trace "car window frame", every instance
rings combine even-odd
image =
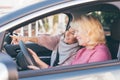
[[[67,69],[68,72],[70,72],[70,71],[74,71],[74,70],[85,70],[85,69],[89,69],[88,67],[90,67],[90,65],[91,65],[92,68],[96,68],[92,66],[96,66],[96,65],[99,65],[96,67],[97,68],[102,66],[102,67],[107,67],[107,66],[114,66],[114,65],[119,65],[120,64],[118,60],[115,60],[115,61],[112,60],[112,61],[106,61],[106,62],[102,62],[102,63],[90,63],[90,64],[85,64],[85,65],[74,65],[69,67],[69,66],[66,66],[67,67],[64,66],[59,68],[57,66],[56,68],[46,69],[46,70],[43,70],[44,71],[38,70],[38,72],[40,72],[41,74],[39,74],[39,77],[40,75],[45,75],[45,73],[44,72],[47,72],[53,70],[54,71],[57,71],[53,73],[46,73],[46,74],[56,74],[56,73],[66,72],[66,70],[64,72],[63,69]],[[21,71],[19,73],[20,78],[24,78],[24,77],[31,77],[32,74],[34,74],[32,72],[35,72],[32,70],[31,71]],[[34,76],[38,76],[38,74],[36,74],[32,76],[33,78]],[[50,14],[58,13],[58,11],[55,12],[54,13],[50,13]],[[25,74],[27,75],[28,74],[28,76],[21,76]],[[39,16],[43,16],[43,17],[47,15],[39,15]],[[84,67],[84,69],[79,69]],[[23,17],[22,19],[24,19]],[[16,25],[17,27],[18,25]],[[69,71],[68,69],[70,69]],[[62,71],[60,72],[60,71]],[[29,72],[31,72],[29,73]],[[47,14],[48,15],[48,14]],[[21,22],[22,23],[22,22]],[[8,25],[7,25],[8,26]],[[14,25],[15,26],[15,25]],[[21,26],[21,25],[20,25]],[[104,64],[103,63],[104,63]],[[100,66],[101,65],[101,66]],[[102,65],[103,65],[103,66]],[[85,67],[86,66],[86,67]],[[91,69],[91,68],[90,68]],[[41,72],[42,72],[42,73]]]
[[[7,31],[4,31],[0,33],[0,51],[2,52],[3,45],[4,43],[4,39],[6,32]]]

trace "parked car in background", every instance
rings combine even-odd
[[[119,80],[120,78],[119,73],[120,75],[120,52],[119,48],[120,34],[120,1],[118,0],[52,0],[50,1],[45,1],[33,4],[13,12],[7,15],[0,18],[0,69],[1,73],[0,76],[0,80]],[[32,36],[39,36],[42,34],[54,35],[59,34],[70,28],[70,23],[73,19],[78,17],[84,14],[89,14],[94,16],[98,18],[102,24],[105,32],[106,40],[107,45],[110,51],[112,56],[112,60],[107,61],[103,62],[98,62],[86,64],[81,64],[69,66],[52,67],[52,68],[37,70],[30,70],[25,68],[26,65],[24,56],[21,52],[20,46],[11,44],[11,39],[10,35]],[[25,43],[25,45],[35,51],[40,58],[45,62],[50,65],[51,51],[43,46],[42,46],[35,43]]]

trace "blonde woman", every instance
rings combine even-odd
[[[75,58],[71,63],[71,65],[76,64],[80,64],[93,62],[97,62],[109,60],[111,59],[111,55],[108,48],[107,49],[105,38],[104,31],[102,26],[100,22],[95,18],[91,16],[82,16],[78,18],[73,21],[71,25],[75,30],[75,36],[77,39],[79,43],[79,45],[83,46],[83,48],[78,51]]]

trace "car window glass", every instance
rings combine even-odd
[[[40,19],[27,25],[23,26],[23,27],[18,29],[13,32],[19,34],[17,35],[26,36],[30,36],[28,37],[35,36],[39,36],[40,34],[44,34],[55,35],[60,34],[64,32],[66,28],[66,26],[68,23],[68,16],[64,14],[60,13],[62,14],[57,14],[46,17],[42,19]]]

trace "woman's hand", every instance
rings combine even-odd
[[[30,54],[30,56],[31,54],[37,64],[39,64],[40,60],[36,53],[32,50],[29,48],[28,49],[28,50]]]
[[[35,70],[41,69],[39,67],[30,65],[31,66],[26,66],[30,69]]]
[[[44,68],[48,68],[50,66],[48,65],[40,59],[34,51],[28,48],[28,50],[34,59],[37,64],[39,68],[43,69]],[[36,68],[34,67],[33,67],[31,68]]]
[[[12,35],[10,36],[12,39],[11,44],[18,44],[21,39],[24,43],[25,42],[29,41],[29,40],[27,36],[20,36]]]
[[[9,36],[12,38],[11,44],[18,44],[20,39],[20,37],[15,35],[11,36],[13,35]]]

